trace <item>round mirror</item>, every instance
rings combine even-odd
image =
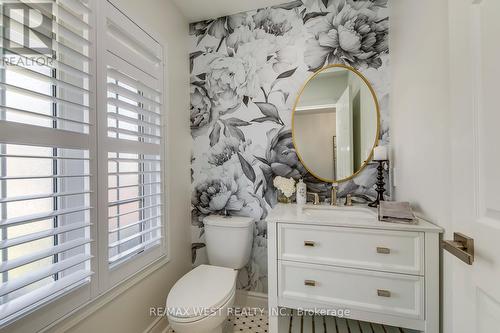
[[[379,109],[377,100],[373,89],[363,75],[353,68],[343,65],[330,65],[316,72],[304,85],[297,98],[293,112],[292,119],[293,142],[298,155],[303,165],[314,177],[326,182],[341,182],[352,178],[364,168],[371,158],[374,147],[378,144],[379,130]]]

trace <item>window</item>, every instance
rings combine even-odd
[[[163,66],[161,45],[107,1],[65,0],[27,2],[15,0],[0,3],[1,39],[0,98],[0,328],[54,300],[65,296],[69,301],[56,304],[59,315],[77,308],[164,255],[165,245],[163,178]],[[56,319],[44,318],[46,325]]]
[[[13,315],[17,315],[39,302],[64,292],[69,288],[88,282],[91,274],[90,265],[90,219],[88,150],[47,147],[27,145],[0,144],[2,162],[0,166],[1,192],[1,239],[2,262],[0,271],[2,275],[0,314],[2,321]],[[7,101],[10,94],[6,94]]]
[[[102,210],[101,215],[108,223],[101,225],[101,234],[108,234],[108,260],[102,263],[102,267],[108,270],[108,284],[113,284],[133,273],[140,266],[144,266],[156,259],[164,252],[164,244],[162,178],[163,141],[162,136],[162,95],[163,75],[162,48],[154,39],[108,2],[104,2],[102,13],[103,32],[101,42],[103,46],[99,55],[102,90],[106,92],[106,98],[99,101],[100,109],[108,111],[99,113],[99,134],[101,171],[108,171],[105,175],[108,184],[102,184],[102,197],[107,199],[107,211]]]

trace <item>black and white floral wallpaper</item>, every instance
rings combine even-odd
[[[276,194],[271,181],[276,176],[304,178],[310,191],[319,193],[322,198],[328,195],[330,185],[316,180],[308,173],[297,158],[291,136],[291,117],[293,105],[300,87],[313,72],[328,64],[341,63],[349,65],[361,71],[373,85],[381,106],[381,144],[389,144],[389,65],[387,0],[303,0],[191,24],[189,29],[192,48],[190,55],[191,77],[191,129],[194,146],[192,161],[192,219],[193,243],[197,249],[204,242],[202,218],[207,215],[226,212],[232,215],[251,216],[256,222],[252,257],[247,267],[239,273],[238,288],[261,292],[267,292],[266,214],[276,203]],[[353,192],[374,197],[375,166],[370,166],[354,179],[340,185],[340,195]]]

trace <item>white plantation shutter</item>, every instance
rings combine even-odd
[[[107,180],[101,182],[100,188],[103,198],[107,198],[107,211],[101,211],[100,216],[108,222],[102,230],[108,234],[108,261],[102,264],[110,270],[109,283],[121,279],[164,254],[164,215],[162,166],[163,168],[163,129],[162,125],[163,111],[163,65],[161,45],[107,1],[103,1],[100,22],[103,33],[100,52],[99,71],[103,73],[99,82],[106,94],[99,98],[100,108],[107,111],[99,113],[99,140],[101,144],[100,159],[102,176]]]
[[[110,152],[108,156],[108,181],[109,187],[108,191],[109,263],[113,264],[122,260],[130,258],[135,254],[147,248],[159,243],[162,237],[161,208],[161,161],[158,155],[147,155]]]
[[[52,128],[55,121],[58,128],[87,134],[91,125],[89,115],[90,109],[91,47],[90,34],[92,30],[89,24],[91,10],[81,2],[73,0],[53,2],[48,6],[49,1],[41,4],[36,2],[7,1],[2,5],[3,9],[1,17],[4,29],[1,41],[2,56],[11,64],[5,67],[7,74],[0,84],[1,90],[19,98],[3,100],[0,107],[7,120]],[[44,106],[54,105],[58,110],[57,115]],[[47,49],[43,52],[40,48]]]
[[[107,59],[107,83],[108,137],[135,141],[147,143],[159,146],[161,142],[161,93],[155,89],[158,83],[155,79],[148,77],[137,68],[108,52]]]
[[[20,1],[2,1],[0,8],[2,30],[0,51],[7,62],[0,67],[0,256],[0,326],[58,297],[77,289],[88,288],[93,273],[91,267],[95,198],[93,193],[95,178],[95,102],[93,77],[94,66],[92,2],[88,1],[59,0],[54,2]],[[73,309],[61,306],[61,314]],[[84,294],[90,296],[90,290]]]

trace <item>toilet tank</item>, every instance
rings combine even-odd
[[[242,268],[249,262],[253,240],[254,223],[252,218],[246,217],[212,215],[205,217],[204,221],[206,245],[209,264],[212,265],[236,269]]]

